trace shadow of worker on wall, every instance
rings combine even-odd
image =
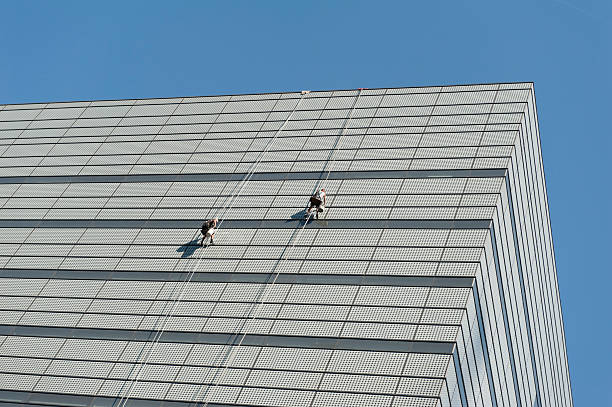
[[[306,213],[306,209],[300,210],[302,211],[297,212],[290,216],[290,218],[285,221],[286,223],[295,222],[297,221],[299,225],[304,225],[307,219]]]
[[[186,258],[190,257],[194,254],[197,249],[201,247],[199,243],[200,239],[199,238],[195,238],[195,239],[191,241],[186,243],[178,248],[176,251],[178,252],[182,252],[181,258]]]
[[[284,223],[297,222],[299,226],[304,226],[308,221],[308,224],[312,223],[316,220],[317,224],[323,225],[327,226],[327,221],[324,219],[317,219],[314,212],[309,216],[307,215],[307,211],[308,210],[304,209],[297,212],[290,216]]]

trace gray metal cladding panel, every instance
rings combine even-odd
[[[213,406],[244,405],[368,405],[409,406],[486,405],[492,388],[500,406],[520,399],[523,405],[553,405],[567,405],[562,325],[538,326],[544,315],[560,315],[557,298],[539,287],[556,285],[531,83],[408,88],[370,89],[157,99],[101,101],[0,106],[0,383],[0,404],[41,405],[111,405],[129,399],[126,405],[188,406],[196,401]],[[327,209],[318,219],[302,220],[310,195],[323,186],[327,191]],[[222,220],[213,245],[200,247],[202,221],[217,216]],[[538,234],[528,225],[544,225]]]

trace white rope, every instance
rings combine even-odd
[[[249,323],[257,318],[260,310],[271,291],[270,288],[274,286],[280,274],[280,270],[275,271],[281,263],[289,257],[283,257],[292,251],[298,241],[301,234],[310,220],[313,212],[310,212],[304,222],[304,224],[290,240],[294,240],[291,246],[286,246],[284,251],[271,272],[275,275],[272,282],[265,285],[263,292],[263,296],[255,307],[255,311],[251,317],[245,319],[241,327],[246,327]],[[247,335],[246,329],[240,336],[240,340],[237,345],[233,345],[229,344],[230,348],[228,357],[222,368],[221,374],[218,381],[213,378],[213,383],[207,387],[207,393],[203,407],[207,407],[210,401],[213,389],[221,383],[231,364],[243,342]],[[352,117],[353,112],[361,94],[362,89],[359,90],[348,117],[328,159],[332,160],[330,168],[325,179],[326,183],[328,179],[335,160],[333,158],[340,139],[344,134],[347,126]],[[202,388],[193,396],[195,401],[198,397]],[[323,183],[319,182],[319,186]],[[196,400],[196,405],[199,403]]]
[[[190,283],[198,268],[202,259],[202,251],[197,259],[196,265],[188,275],[186,279],[182,283],[178,296],[172,301],[172,306],[168,308],[168,310],[162,317],[162,327],[156,331],[154,338],[151,342],[145,342],[144,346],[150,343],[151,345],[145,358],[138,365],[138,371],[136,377],[132,380],[129,388],[125,395],[122,396],[119,402],[119,406],[125,406],[131,396],[134,385],[138,383],[141,377],[142,372],[147,365],[150,358],[161,337],[165,331],[167,324],[174,312],[179,302],[181,301],[185,291],[186,286]],[[171,293],[171,296],[176,289],[176,286]],[[197,231],[195,235],[197,237]]]
[[[162,327],[156,331],[153,341],[144,343],[151,343],[150,348],[144,360],[138,364],[138,372],[135,379],[132,380],[129,388],[125,395],[120,398],[119,405],[121,407],[125,406],[130,397],[135,384],[139,381],[143,370],[147,365],[150,357],[159,340],[165,331],[167,323],[173,315],[176,307],[182,299],[186,288],[199,268],[203,257],[204,251],[200,251],[196,264],[189,273],[187,277],[183,282],[178,296],[172,301],[172,306],[162,318],[163,322]],[[298,102],[282,125],[268,142],[263,150],[258,156],[256,161],[252,163],[243,180],[234,187],[233,192],[239,184],[241,186],[236,193],[232,195],[222,209],[224,215],[230,210],[234,199],[239,196],[246,184],[251,178],[264,155],[269,149],[273,142],[283,130],[292,117],[304,98],[309,92],[303,91]],[[218,228],[223,223],[223,218],[216,227]],[[194,238],[199,233],[195,232]],[[203,239],[207,238],[204,235]],[[174,288],[171,295],[175,290]]]
[[[273,142],[284,129],[293,116],[295,112],[299,107],[304,98],[309,92],[307,91],[302,91],[300,98],[288,117],[274,135],[267,143],[263,151],[260,152],[255,162],[252,163],[243,180],[235,185],[232,191],[230,198],[221,210],[222,214],[219,216],[221,219],[219,226],[223,223],[224,218],[233,203],[233,200],[240,195],[247,183],[251,179],[254,174],[256,169],[264,155],[269,149]],[[233,193],[238,186],[239,188],[237,192]]]
[[[280,274],[280,268],[277,272],[276,270],[283,260],[285,260],[289,257],[283,257],[287,254],[294,248],[301,234],[307,225],[312,215],[313,214],[309,214],[301,228],[294,230],[294,234],[291,239],[293,242],[291,246],[286,246],[285,250],[271,272],[274,273],[274,278],[271,283],[267,283],[263,290],[263,296],[255,307],[255,311],[250,317],[245,319],[242,325],[243,328],[247,326],[249,322],[254,321],[258,316],[260,310],[267,298],[270,292],[272,291],[268,289],[274,286]],[[237,351],[241,346],[247,334],[245,330],[240,336],[240,341],[235,345],[229,344],[230,349],[228,357],[222,368],[221,376],[219,376],[218,384],[213,377],[213,383],[208,386],[206,399],[204,401],[204,407],[208,406],[212,392],[211,390],[218,386],[223,379],[235,357],[237,355]],[[197,400],[202,387],[195,396],[193,400]],[[196,405],[200,402],[195,401]]]
[[[354,111],[362,92],[361,87],[358,91],[357,96],[352,106],[348,117],[341,131],[341,132],[337,138],[329,158],[328,157],[328,162],[332,161],[330,166],[325,179],[323,182],[319,182],[317,189],[318,191],[322,186],[326,186],[329,177],[335,163],[334,156],[337,150],[338,145],[341,139],[344,135],[347,127],[352,117]]]

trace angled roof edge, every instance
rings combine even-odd
[[[271,95],[294,94],[299,94],[302,90],[294,91],[263,92],[253,93],[237,93],[182,96],[154,97],[148,98],[131,98],[109,99],[86,99],[62,101],[52,101],[13,103],[2,103],[0,106],[4,108],[7,106],[22,106],[46,104],[76,103],[83,102],[108,102],[145,100],[160,100],[183,99],[203,97],[223,97],[257,95]],[[534,81],[512,81],[509,82],[472,83],[440,85],[427,85],[396,87],[351,88],[337,89],[330,89],[312,90],[313,93],[320,92],[329,92],[356,91],[360,89],[376,90],[393,89],[420,89],[440,87],[441,88],[453,88],[475,86],[498,85],[517,85],[524,84],[533,89],[534,85]]]

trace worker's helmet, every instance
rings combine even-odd
[[[321,188],[321,191],[325,192],[325,188]]]
[[[213,220],[216,222],[218,222],[218,218],[216,216]]]

